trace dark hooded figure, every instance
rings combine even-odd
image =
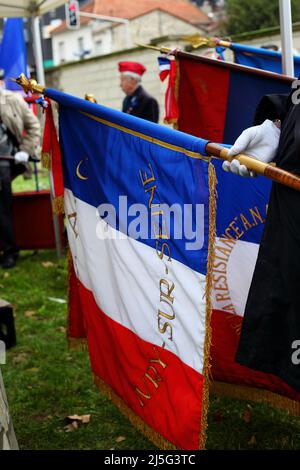
[[[250,368],[278,376],[300,393],[300,192],[277,183],[273,183],[264,230],[245,310],[239,346],[236,357],[237,362]],[[272,95],[264,97],[258,107],[256,115],[256,126],[248,129],[239,137],[230,151],[232,156],[238,153],[245,153],[265,162],[274,161],[278,167],[300,176],[300,116],[299,91],[294,90],[290,96]],[[235,160],[233,164],[224,161],[223,168],[243,176],[252,176],[246,168]]]

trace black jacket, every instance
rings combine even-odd
[[[300,365],[292,359],[300,337],[300,192],[296,191],[278,183],[273,183],[265,226],[254,273],[247,301],[239,346],[236,359],[238,363],[251,368],[278,376],[300,393]],[[290,98],[268,96],[260,105],[259,109],[260,118],[257,123],[266,118],[282,118],[282,123],[280,141],[275,161],[277,166],[293,173],[300,175],[300,148],[299,144],[300,110],[300,104],[293,105]]]
[[[122,111],[131,115],[139,117],[143,119],[157,123],[159,119],[159,109],[158,102],[143,89],[140,85],[135,91],[133,95],[124,97],[126,98],[123,101]]]

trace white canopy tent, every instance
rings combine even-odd
[[[7,17],[23,17],[32,18],[33,42],[36,66],[37,79],[40,84],[45,85],[45,81],[43,63],[43,59],[41,42],[39,16],[64,4],[68,0],[0,0],[0,17],[4,18]]]
[[[0,2],[0,17],[25,17],[40,16],[44,14],[50,10],[54,9],[60,6],[66,2],[66,0],[4,0]]]

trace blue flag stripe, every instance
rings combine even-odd
[[[207,156],[205,148],[208,141],[162,126],[156,124],[119,111],[78,98],[72,96],[49,88],[45,90],[45,95],[62,105],[74,110],[79,110],[88,113],[117,125],[121,126],[151,137],[169,144],[184,148],[192,152],[199,153],[200,155]]]
[[[234,51],[236,63],[243,65],[248,66],[281,74],[282,72],[282,55],[280,52],[259,48],[233,43],[230,48]],[[294,56],[294,74],[297,78],[300,74],[300,56]]]
[[[209,198],[208,179],[208,164],[200,159],[187,157],[180,151],[174,150],[167,145],[161,146],[150,136],[148,141],[121,128],[121,123],[113,126],[104,124],[98,120],[105,120],[111,112],[116,117],[115,111],[105,109],[106,115],[96,120],[101,112],[95,104],[98,116],[88,117],[83,109],[60,106],[60,143],[62,151],[65,187],[71,190],[75,196],[96,208],[103,204],[110,204],[115,210],[116,216],[115,225],[107,215],[104,219],[116,229],[131,236],[130,227],[136,218],[126,210],[135,204],[143,204],[147,210],[148,232],[137,240],[151,247],[161,253],[165,242],[164,255],[169,255],[196,271],[205,274],[207,261],[209,217],[208,202]],[[186,207],[193,237],[184,232],[178,239],[171,216],[171,224],[164,226],[164,215],[153,216],[149,207],[152,205],[158,213],[163,204],[170,206],[176,204],[180,211],[180,220],[184,230],[184,222],[182,216]],[[154,124],[153,129],[161,128],[160,132],[166,129],[168,135],[173,134],[173,146],[177,149],[177,135],[182,143],[182,134]],[[187,251],[187,244],[195,242],[202,239],[200,248]],[[197,206],[203,208],[203,218],[196,217]],[[126,196],[126,209],[120,202],[120,198]],[[118,112],[120,118],[130,118],[131,117]],[[155,223],[155,235],[151,232]],[[141,124],[148,124],[140,119]],[[142,184],[149,178],[149,183]],[[130,126],[128,120],[126,130]],[[85,104],[85,100],[78,100]]]

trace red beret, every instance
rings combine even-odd
[[[146,69],[143,65],[137,62],[121,61],[123,62],[119,62],[118,67],[119,65],[119,70],[121,73],[125,72],[129,72],[133,74],[138,74],[136,75],[142,76]]]

